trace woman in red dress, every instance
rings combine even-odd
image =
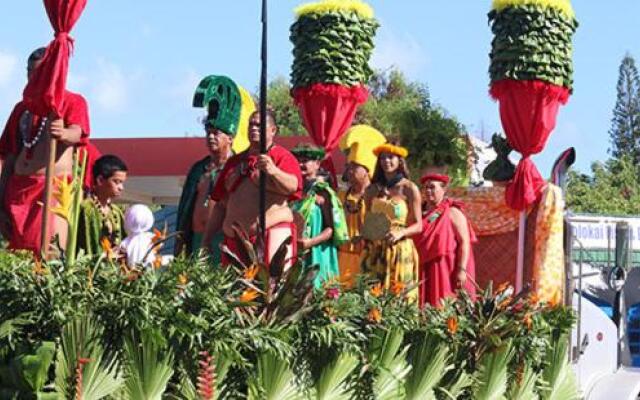
[[[444,297],[455,295],[456,289],[465,289],[474,299],[476,290],[475,279],[475,266],[472,249],[472,245],[476,240],[475,235],[462,209],[462,204],[446,197],[446,191],[449,180],[449,176],[437,174],[427,174],[421,178],[423,205],[423,228],[421,234],[413,237],[420,256],[420,305],[424,306],[427,302],[433,306],[438,306]]]

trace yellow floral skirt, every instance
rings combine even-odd
[[[417,286],[409,292],[409,297],[416,301],[418,297],[418,291],[417,284],[419,280],[419,258],[413,240],[405,238],[395,244],[391,245],[384,241],[373,241],[367,242],[361,258],[361,267],[364,272],[369,274],[372,278],[377,279],[388,289],[393,283],[398,282],[404,283],[406,286],[413,285]]]
[[[339,249],[338,255],[338,259],[340,275],[340,281],[346,288],[350,288],[354,286],[358,275],[362,273],[360,264],[361,254],[357,252],[343,251]]]

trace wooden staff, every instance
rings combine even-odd
[[[49,153],[47,163],[45,181],[45,187],[42,222],[41,241],[41,255],[43,259],[48,259],[49,253],[50,237],[49,232],[50,228],[49,223],[51,202],[53,186],[53,178],[55,170],[55,166],[57,149],[57,139],[49,137]],[[54,116],[49,115],[46,131],[49,132],[50,122]]]
[[[261,60],[260,104],[260,154],[267,154],[266,144],[267,104],[267,0],[262,0],[262,37]],[[261,170],[259,180],[259,215],[260,235],[262,235],[263,243],[266,243],[266,178],[265,173]],[[267,249],[265,249],[265,254],[267,253]]]

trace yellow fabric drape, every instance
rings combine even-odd
[[[563,298],[565,272],[563,238],[563,214],[564,204],[561,189],[556,185],[548,184],[540,203],[535,228],[535,246],[533,266],[533,281],[534,289],[541,301],[554,304],[560,303]]]

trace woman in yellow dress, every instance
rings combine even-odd
[[[340,279],[341,283],[347,287],[352,287],[355,283],[357,276],[362,273],[360,264],[364,243],[361,239],[361,228],[364,222],[366,210],[364,199],[365,190],[369,185],[378,159],[373,152],[376,147],[386,142],[386,138],[376,129],[367,125],[355,125],[348,130],[342,138],[340,144],[340,149],[347,154],[347,163],[343,177],[343,181],[347,182],[347,188],[338,193],[344,209],[350,241],[340,247],[338,255],[339,259]]]
[[[398,284],[406,286],[413,285],[417,286],[408,295],[413,299],[417,300],[418,292],[417,285],[419,277],[419,257],[413,241],[411,237],[422,232],[421,207],[421,197],[418,187],[408,179],[408,172],[405,160],[408,154],[407,149],[388,143],[379,146],[374,149],[374,153],[378,158],[371,184],[365,193],[365,202],[367,213],[378,213],[388,217],[391,227],[382,240],[367,240],[363,251],[361,264],[364,271],[368,273],[383,283],[385,287],[391,288]]]
[[[347,243],[342,245],[339,249],[338,256],[340,272],[340,281],[347,287],[352,287],[358,275],[361,274],[360,263],[361,255],[365,244],[360,239],[362,225],[364,221],[366,209],[364,199],[364,192],[369,185],[370,179],[367,169],[363,166],[353,162],[349,162],[346,166],[344,178],[349,184],[348,189],[338,193],[344,209],[349,237],[353,239]]]

